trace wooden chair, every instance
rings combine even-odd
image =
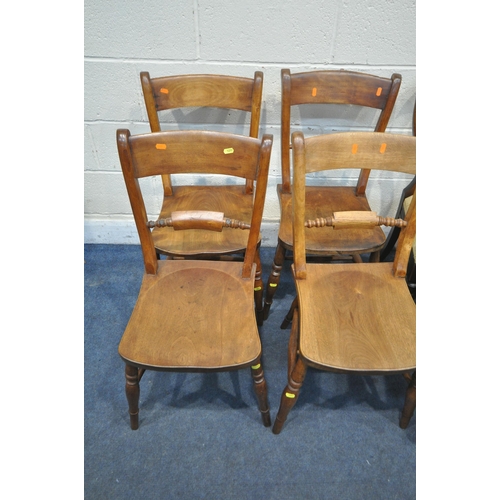
[[[131,136],[128,130],[117,130],[117,145],[124,178],[141,244],[145,267],[142,285],[134,309],[119,345],[118,352],[125,362],[126,388],[132,430],[138,428],[139,382],[145,370],[174,371],[225,371],[251,367],[255,390],[264,425],[270,426],[270,419],[266,385],[261,364],[261,345],[254,308],[254,285],[259,235],[267,184],[267,179],[272,142],[272,136],[267,135],[260,139],[208,131],[173,131]],[[247,221],[236,221],[219,212],[195,211],[177,211],[155,221],[149,221],[139,181],[143,177],[194,172],[213,172],[256,181],[253,209]],[[220,232],[226,229],[246,234],[244,261],[158,259],[151,229],[155,227],[168,227],[175,231],[183,230],[196,232],[202,242],[208,230]]]
[[[307,104],[336,105],[350,105],[380,110],[375,132],[384,132],[389,120],[400,88],[401,76],[394,73],[391,78],[386,78],[343,70],[319,71],[291,74],[289,69],[283,69],[281,73],[282,81],[281,154],[282,183],[277,186],[281,214],[277,246],[271,272],[267,283],[263,317],[267,318],[280,279],[280,275],[287,251],[293,251],[292,220],[292,202],[290,168],[290,135],[291,107]],[[341,258],[348,257],[360,263],[362,253],[371,253],[371,261],[379,260],[378,252],[384,244],[385,236],[380,227],[367,229],[351,229],[332,235],[330,231],[323,229],[306,233],[306,254],[315,256]],[[343,210],[371,210],[365,192],[370,172],[370,168],[361,170],[356,187],[346,186],[317,186],[307,185],[306,190],[306,210],[307,218],[316,218],[325,208],[331,212]]]
[[[159,112],[184,108],[221,108],[233,112],[239,111],[250,114],[249,136],[257,139],[259,132],[263,79],[263,72],[256,71],[253,79],[249,78],[219,75],[182,75],[151,78],[148,72],[141,72],[140,77],[148,116],[152,133],[161,131]],[[253,207],[253,180],[249,178],[233,185],[188,185],[180,183],[174,183],[170,175],[164,174],[162,178],[164,193],[160,217],[165,218],[170,212],[197,209],[222,212],[228,217],[240,220],[249,220]],[[246,238],[244,234],[224,228],[222,232],[207,233],[200,241],[198,232],[190,230],[179,232],[167,227],[153,228],[153,239],[157,253],[177,258],[218,258],[222,255],[242,256],[246,248]],[[255,291],[259,325],[262,323],[262,307],[263,295],[262,268],[259,258],[257,268]],[[204,170],[205,174],[214,174],[210,170]]]
[[[399,427],[406,428],[414,411],[416,400],[416,307],[405,281],[408,258],[416,231],[416,193],[404,221],[379,217],[374,212],[362,211],[330,213],[312,220],[307,220],[305,173],[348,167],[369,168],[415,175],[416,163],[416,138],[410,136],[364,132],[338,133],[304,139],[302,132],[295,132],[292,137],[294,162],[293,197],[294,261],[292,267],[298,298],[297,307],[294,311],[288,353],[288,383],[283,392],[280,406],[273,428],[275,435],[280,432],[290,410],[296,403],[308,366],[323,370],[342,373],[368,375],[403,374],[410,379]],[[362,263],[306,263],[306,228],[324,228],[332,233],[346,231],[353,227],[369,228],[378,225],[402,226],[394,262]]]

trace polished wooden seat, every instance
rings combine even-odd
[[[263,80],[263,73],[257,70],[252,78],[208,74],[163,76],[151,78],[148,72],[141,72],[140,76],[151,132],[161,132],[161,112],[173,112],[184,109],[201,108],[225,110],[229,113],[241,113],[245,118],[241,127],[242,131],[248,126],[248,136],[257,138],[259,133]],[[228,217],[248,221],[253,209],[253,196],[254,184],[252,179],[242,180],[235,184],[222,183],[210,185],[204,180],[200,180],[198,185],[185,184],[182,180],[174,179],[166,173],[162,178],[164,193],[160,217],[164,217],[175,211],[198,209],[223,212]],[[163,227],[153,229],[153,239],[157,253],[178,258],[217,258],[223,255],[231,255],[242,256],[246,248],[246,236],[242,233],[224,229],[221,233],[205,233],[201,239],[199,234],[190,230],[180,232],[174,231],[170,228]],[[261,322],[263,291],[261,260],[258,260],[255,290],[259,325]],[[215,126],[196,122],[189,124],[189,128],[198,129],[208,129]],[[204,170],[205,179],[215,172]]]
[[[263,212],[272,142],[272,136],[267,135],[260,139],[208,131],[170,131],[131,136],[128,130],[117,130],[117,145],[124,178],[141,244],[145,267],[145,273],[136,303],[118,348],[119,354],[125,362],[126,376],[126,394],[128,398],[131,428],[138,429],[139,381],[146,370],[173,371],[223,371],[251,367],[256,394],[264,425],[271,426],[266,385],[261,364],[261,343],[256,321],[254,301],[254,287],[260,226]],[[188,173],[209,171],[255,181],[255,200],[249,220],[235,220],[220,212],[201,210],[177,211],[155,220],[149,217],[141,189],[140,180],[146,177],[177,173]],[[204,241],[205,232],[239,231],[247,237],[243,261],[158,259],[151,228],[167,228],[177,232],[190,231],[199,235],[199,240]]]
[[[374,130],[378,132],[384,132],[389,120],[400,88],[401,76],[394,73],[391,78],[387,78],[341,70],[319,71],[291,74],[287,68],[281,71],[282,83],[281,150],[281,167],[282,183],[277,186],[277,190],[280,207],[280,222],[277,246],[271,272],[267,283],[263,315],[265,320],[268,317],[273,298],[279,283],[281,271],[287,251],[293,251],[292,219],[292,201],[290,167],[290,152],[291,108],[306,105],[345,105],[380,110],[378,120]],[[306,254],[316,256],[354,259],[360,263],[362,253],[372,253],[371,260],[378,261],[378,253],[385,241],[385,235],[380,227],[365,229],[352,229],[334,234],[323,228],[313,231],[306,231]],[[314,186],[311,181],[306,188],[306,218],[316,218],[326,211],[356,211],[371,210],[365,191],[369,176],[370,168],[361,169],[356,187],[341,184],[333,185]],[[362,123],[355,123],[356,127],[362,127]]]
[[[416,307],[405,281],[408,259],[416,232],[416,192],[404,220],[379,217],[374,212],[364,211],[326,213],[312,221],[307,218],[305,203],[305,172],[316,172],[347,167],[399,172],[398,175],[415,175],[416,163],[416,138],[411,136],[366,132],[338,133],[304,139],[302,132],[294,132],[293,137],[294,177],[293,187],[294,261],[292,268],[297,292],[288,352],[288,383],[283,392],[280,406],[273,428],[274,434],[280,432],[290,410],[296,403],[308,366],[332,372],[368,375],[383,375],[400,373],[410,379],[400,423],[402,429],[407,426],[416,405]],[[394,262],[338,263],[306,263],[306,227],[312,231],[322,227],[333,235],[355,227],[363,228],[377,227],[381,225],[401,228]]]

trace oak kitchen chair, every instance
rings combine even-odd
[[[139,427],[139,383],[146,370],[212,372],[250,368],[264,426],[271,426],[266,384],[261,363],[261,344],[256,321],[254,295],[260,227],[263,211],[273,136],[265,135],[262,139],[210,131],[168,131],[132,136],[128,130],[117,130],[117,145],[121,166],[141,245],[145,269],[139,295],[117,350],[125,363],[126,387],[131,429]],[[236,220],[221,212],[192,206],[187,210],[177,210],[167,214],[163,211],[158,220],[148,215],[139,181],[150,176],[213,172],[250,180],[255,183],[255,198],[248,220]],[[199,234],[199,242],[206,242],[204,235],[209,232],[233,231],[244,235],[245,249],[243,261],[159,259],[153,235],[157,227],[172,229],[164,236],[167,243],[170,234],[175,240],[176,232],[189,231]]]
[[[294,261],[292,268],[297,294],[288,349],[288,382],[282,394],[280,407],[272,429],[275,434],[280,433],[290,410],[296,403],[308,366],[331,372],[365,375],[403,374],[409,382],[399,426],[405,428],[414,412],[416,401],[416,307],[405,280],[409,255],[416,232],[416,191],[404,220],[379,217],[372,211],[332,212],[327,205],[323,215],[310,220],[306,207],[306,173],[348,167],[393,171],[412,177],[416,172],[416,138],[412,136],[364,132],[345,132],[307,138],[300,131],[292,135],[294,167],[293,186],[293,227]],[[401,227],[394,262],[340,263],[306,263],[306,229],[314,230],[323,229],[333,235],[356,228],[373,228],[382,225]]]

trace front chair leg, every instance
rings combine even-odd
[[[254,383],[254,388],[256,395],[262,419],[264,426],[269,427],[271,426],[270,411],[269,407],[266,382],[264,377],[264,373],[259,359],[257,363],[251,367],[251,371]]]
[[[301,357],[299,355],[289,379],[288,384],[285,388],[282,394],[280,406],[274,424],[272,431],[275,435],[280,433],[290,411],[292,409],[296,402],[307,371],[307,366]]]
[[[402,413],[399,424],[401,429],[406,429],[412,416],[413,416],[416,405],[416,370],[412,376],[407,389],[406,394],[405,401]]]
[[[273,297],[280,280],[280,277],[285,257],[286,250],[279,240],[278,244],[276,249],[275,256],[273,261],[272,268],[268,281],[266,289],[266,294],[264,304],[263,315],[264,321],[268,318],[271,305],[273,301]]]
[[[125,389],[129,407],[130,425],[132,430],[137,430],[139,426],[139,397],[140,393],[139,380],[139,371],[136,367],[126,364],[125,369],[126,385]]]

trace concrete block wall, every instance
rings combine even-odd
[[[280,71],[285,66],[293,72],[321,69],[346,69],[389,77],[394,72],[402,74],[402,86],[387,132],[410,134],[413,108],[416,96],[416,0],[309,0],[253,1],[207,0],[164,1],[160,0],[86,0],[85,4],[84,201],[86,243],[139,243],[117,156],[115,133],[118,128],[127,128],[134,134],[150,132],[139,77],[140,71],[149,71],[152,77],[177,74],[210,73],[252,77],[256,69],[264,72],[264,84],[260,134],[271,133],[274,137],[270,176],[262,230],[264,245],[275,247],[279,217],[276,184],[280,183],[280,118],[281,94]],[[376,112],[345,108],[332,119],[327,110],[316,107],[307,107],[291,117],[295,124],[301,123],[306,135],[374,126],[376,122]],[[209,126],[213,129],[247,134],[248,120],[243,113],[226,114],[214,109],[203,115],[199,109],[162,115],[163,130]],[[372,176],[367,193],[373,208],[388,216],[395,209],[401,188],[408,182],[404,178],[384,179]],[[162,190],[160,179],[143,184],[146,200],[154,218],[160,206]],[[350,172],[333,181],[355,182],[358,172]]]

